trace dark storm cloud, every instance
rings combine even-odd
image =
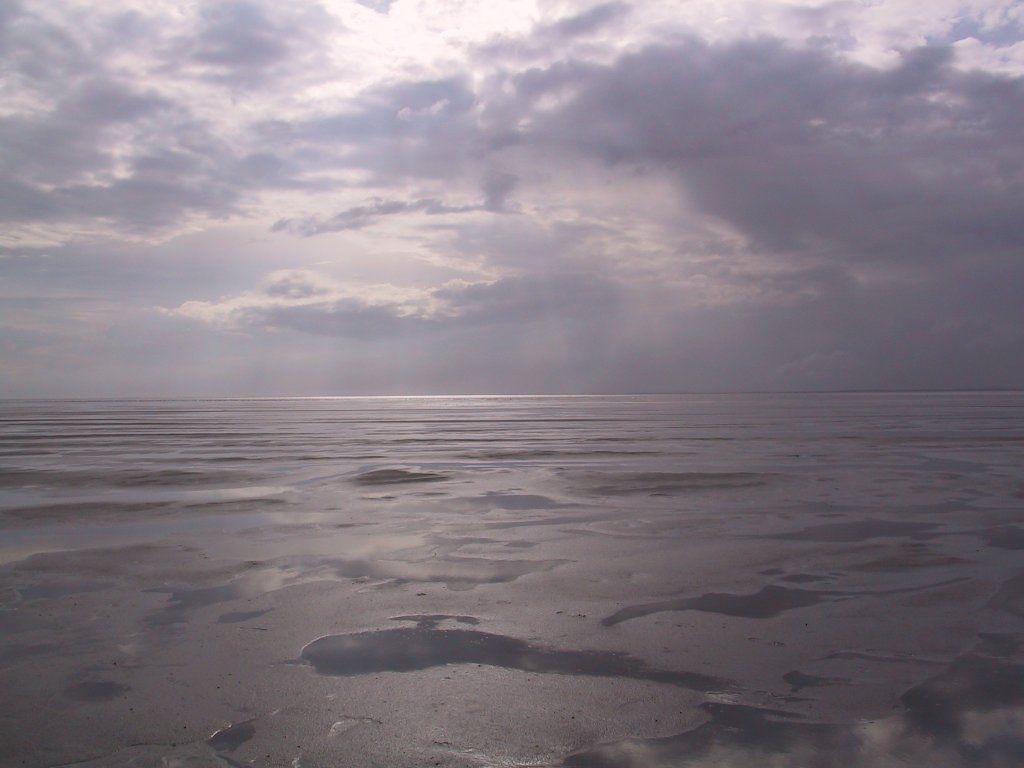
[[[545,95],[561,97],[561,107],[533,117],[534,127],[519,138],[522,142],[550,144],[612,164],[675,173],[689,198],[704,211],[728,221],[751,239],[754,248],[771,251],[808,251],[839,259],[921,259],[1017,249],[1024,245],[1024,158],[1020,138],[1024,108],[1024,80],[954,69],[948,47],[925,47],[906,52],[897,67],[885,70],[851,63],[813,50],[791,48],[771,39],[714,46],[692,38],[671,46],[656,46],[623,57],[610,66],[563,64],[529,71],[515,77],[524,115]]]
[[[1024,82],[1019,78],[955,69],[950,47],[927,46],[905,52],[897,67],[879,68],[853,63],[827,52],[792,47],[770,38],[713,45],[690,36],[671,45],[650,46],[605,65],[573,61],[496,74],[476,92],[461,78],[390,85],[365,92],[347,111],[296,123],[264,127],[268,134],[293,147],[318,147],[340,165],[364,169],[383,179],[459,177],[493,157],[515,149],[519,176],[539,161],[556,170],[586,157],[631,172],[673,176],[696,208],[729,223],[750,239],[752,251],[809,254],[828,260],[920,260],[1013,250],[1024,244],[1024,159],[1019,138],[1024,104]]]

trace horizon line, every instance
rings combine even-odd
[[[448,399],[452,398],[479,399],[510,398],[529,399],[628,397],[659,397],[725,395],[731,396],[750,395],[826,395],[849,394],[945,394],[1024,393],[1024,387],[984,387],[980,388],[907,388],[887,389],[881,388],[762,390],[706,390],[584,393],[578,392],[554,393],[454,393],[432,394],[346,395],[153,395],[58,396],[37,397],[25,396],[0,396],[0,402],[34,402],[149,401],[154,400],[177,401],[300,400],[389,399]]]

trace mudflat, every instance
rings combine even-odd
[[[598,766],[609,768],[680,766],[1004,766],[1024,763],[1024,393],[987,393],[91,401],[0,402],[0,765],[5,766]]]

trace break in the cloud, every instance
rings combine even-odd
[[[256,0],[189,4],[122,1],[0,5],[0,221],[0,394],[224,394],[1022,386],[1024,367],[1024,9],[1004,0],[844,2],[500,2],[273,3]]]

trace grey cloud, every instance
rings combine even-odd
[[[271,78],[279,78],[299,63],[314,65],[322,35],[339,32],[338,24],[317,4],[286,4],[259,2],[255,0],[232,0],[201,5],[194,31],[170,44],[167,67],[173,69],[183,62],[198,66],[202,76],[234,86],[247,88],[265,84]]]
[[[484,195],[483,209],[492,212],[501,212],[506,211],[509,198],[517,186],[519,181],[518,177],[513,174],[505,172],[496,172],[492,171],[485,176],[482,186]]]
[[[329,288],[310,280],[301,273],[288,273],[271,282],[263,288],[267,295],[273,297],[283,297],[293,299],[306,299],[317,296],[329,294]]]
[[[475,93],[463,79],[410,83],[367,91],[351,111],[274,129],[282,140],[333,149],[336,164],[365,169],[380,179],[457,178],[514,148],[519,176],[537,162],[567,169],[582,156],[631,172],[673,176],[697,209],[726,221],[749,238],[753,250],[763,253],[804,253],[820,259],[923,261],[1019,248],[1024,241],[1024,164],[1019,137],[1019,117],[1024,111],[1022,79],[952,68],[950,48],[929,46],[905,52],[900,65],[886,70],[855,64],[834,55],[765,38],[713,46],[691,36],[669,45],[650,46],[605,65],[572,60],[496,76]]]
[[[527,324],[554,318],[566,319],[575,318],[590,322],[601,314],[614,311],[620,300],[620,289],[607,279],[591,274],[557,274],[536,275],[501,278],[497,281],[444,286],[434,291],[434,296],[453,308],[455,316],[460,323],[481,324],[496,322],[515,322]]]
[[[227,68],[259,68],[269,66],[286,57],[288,50],[288,41],[286,31],[271,21],[263,7],[252,2],[225,2],[208,6],[202,10],[202,21],[199,33],[193,39],[192,58],[196,61]]]
[[[627,3],[613,1],[599,4],[580,13],[540,27],[535,33],[543,39],[576,37],[594,32],[623,17],[630,11],[630,7]]]
[[[478,328],[505,324],[524,325],[549,322],[588,324],[601,314],[608,318],[620,302],[619,290],[613,283],[589,274],[556,274],[536,276],[509,276],[490,282],[456,282],[413,295],[394,288],[392,295],[368,293],[361,295],[355,288],[340,294],[308,271],[277,276],[258,292],[201,305],[184,305],[177,310],[180,315],[220,321],[236,327],[286,329],[310,334],[368,339],[387,338],[410,334],[434,333],[454,328]]]
[[[599,274],[611,267],[613,260],[608,253],[609,246],[618,242],[621,236],[611,227],[600,223],[556,220],[549,223],[542,223],[529,216],[495,217],[487,220],[440,225],[435,229],[448,235],[440,246],[444,251],[461,255],[473,261],[483,261],[495,267],[536,274],[543,274],[560,271],[577,272],[590,271]]]
[[[1014,44],[1024,38],[1024,26],[1020,21],[1001,15],[994,15],[989,19],[964,16],[958,17],[946,36],[948,43],[968,38],[973,38],[985,43],[1001,47]]]
[[[1014,352],[1024,344],[1016,287],[1024,277],[1021,265],[1009,264],[980,273],[968,269],[935,275],[924,284],[866,285],[839,271],[803,270],[768,278],[737,273],[720,279],[760,291],[758,298],[711,306],[696,301],[680,287],[628,285],[591,274],[522,275],[487,283],[452,284],[429,292],[436,309],[410,312],[403,302],[316,294],[318,282],[299,276],[289,291],[300,298],[290,305],[254,300],[232,319],[235,325],[254,332],[300,333],[305,338],[344,338],[353,343],[386,343],[389,351],[411,342],[435,363],[424,360],[390,384],[399,387],[430,380],[430,391],[443,392],[478,387],[483,391],[660,391],[729,389],[987,387],[1024,376],[1024,358]],[[477,353],[457,356],[451,345],[471,344]]]
[[[486,174],[482,183],[484,198],[480,204],[460,205],[450,205],[441,200],[433,198],[422,198],[410,201],[374,199],[367,204],[351,207],[341,211],[328,218],[313,217],[280,219],[272,225],[272,231],[285,231],[305,237],[334,232],[361,229],[371,225],[383,218],[402,214],[421,213],[430,216],[460,214],[484,211],[494,213],[507,212],[507,202],[517,183],[517,176],[505,173]]]
[[[316,40],[333,28],[318,5],[292,10],[247,1],[202,6],[195,33],[186,39],[168,42],[159,20],[133,12],[89,16],[87,34],[73,27],[69,17],[35,15],[28,6],[7,5],[0,40],[3,69],[36,104],[34,109],[0,116],[0,179],[6,190],[0,202],[0,220],[11,222],[110,222],[135,232],[176,225],[194,214],[218,218],[239,213],[239,201],[257,191],[274,188],[316,188],[324,182],[300,182],[294,169],[272,149],[220,136],[221,127],[193,116],[187,97],[167,95],[148,83],[160,83],[160,78],[132,77],[108,64],[113,51],[134,48],[150,57],[149,66],[178,77],[195,64],[207,75],[231,85],[252,85],[318,55]]]
[[[44,21],[22,3],[6,2],[0,8],[0,50],[7,76],[19,78],[23,84],[58,83],[68,76],[91,71],[96,67],[76,39],[66,31]]]
[[[356,0],[357,3],[372,10],[385,15],[389,13],[391,5],[396,1],[394,0]]]
[[[50,112],[29,117],[16,115],[0,118],[0,141],[6,150],[0,158],[0,170],[5,176],[18,178],[24,183],[59,184],[87,172],[102,172],[110,169],[114,160],[108,137],[111,130],[122,124],[149,118],[170,105],[156,94],[135,91],[125,85],[97,79],[59,101]]]
[[[272,231],[285,231],[304,236],[310,236],[332,232],[361,229],[370,225],[382,218],[395,215],[421,212],[430,215],[438,215],[460,213],[482,210],[482,206],[449,206],[442,201],[430,198],[409,201],[383,200],[377,199],[368,204],[348,208],[326,219],[311,217],[300,219],[280,219],[272,227]]]
[[[399,315],[391,307],[369,305],[356,299],[340,299],[320,304],[256,307],[243,310],[236,315],[235,322],[241,327],[283,329],[300,331],[309,334],[368,340],[377,340],[422,330],[423,323]]]
[[[312,118],[295,123],[271,123],[263,127],[268,138],[328,143],[379,140],[384,142],[421,137],[425,140],[435,136],[442,136],[450,130],[450,123],[464,118],[476,102],[476,97],[466,77],[452,77],[438,80],[414,81],[380,86],[369,89],[353,100],[344,111]]]
[[[1019,139],[1019,115],[1024,113],[1024,82],[1020,79],[952,69],[949,49],[931,47],[908,51],[900,65],[888,71],[856,65],[814,51],[791,49],[772,39],[715,46],[691,38],[671,47],[652,47],[608,65],[557,65],[516,77],[526,115],[535,101],[550,92],[571,93],[559,109],[539,118],[524,142],[549,143],[611,163],[676,173],[691,200],[706,212],[725,219],[750,237],[759,250],[821,252],[830,258],[919,259],[1016,248],[1024,244],[1024,156]]]
[[[464,173],[473,157],[484,157],[487,151],[473,111],[478,99],[467,77],[458,76],[437,80],[416,81],[372,87],[350,101],[344,110],[292,122],[277,121],[255,126],[264,141],[280,146],[296,169],[319,170],[325,167],[356,168],[370,172],[379,184],[389,186],[404,177],[450,179]]]
[[[957,71],[948,64],[952,50],[935,45],[907,52],[901,65],[887,71],[854,64],[817,50],[792,48],[769,38],[715,46],[689,37],[668,45],[652,46],[605,65],[569,60],[520,72],[500,68],[474,88],[467,76],[380,85],[366,90],[338,113],[252,126],[253,153],[246,155],[212,136],[180,138],[205,130],[164,97],[97,73],[56,89],[55,107],[44,115],[5,118],[0,125],[8,187],[7,218],[109,217],[135,227],[157,226],[195,212],[227,216],[247,194],[274,187],[302,188],[301,176],[333,168],[365,170],[383,188],[413,177],[453,181],[483,177],[484,210],[503,211],[516,180],[538,163],[568,168],[581,156],[648,173],[673,173],[695,206],[738,227],[758,250],[817,252],[824,258],[905,259],[1017,248],[1024,239],[1019,121],[1024,104],[1020,79]],[[249,1],[205,7],[183,58],[240,81],[276,70],[315,29],[311,16]],[[338,213],[333,219],[280,224],[299,234],[357,228],[388,214],[450,210],[436,198],[379,202]],[[7,20],[8,59],[25,68],[41,45],[55,48],[63,33],[24,13]],[[610,2],[536,30],[535,37],[585,34],[624,16],[628,7]],[[132,127],[130,178],[95,179],[113,166],[112,127]],[[486,171],[496,165],[512,168],[512,175]],[[88,54],[78,52],[73,63],[88,62]],[[141,24],[125,16],[117,24]],[[556,107],[540,105],[554,96]]]
[[[63,152],[37,155],[37,159],[16,161],[18,166],[4,168],[6,191],[0,206],[0,218],[9,221],[63,221],[81,219],[110,219],[133,231],[176,224],[186,214],[196,212],[220,217],[236,210],[235,205],[246,189],[271,181],[251,164],[251,158],[237,158],[199,125],[180,124],[178,135],[172,136],[173,123],[162,127],[163,147],[136,147],[136,156],[127,163],[127,174],[93,181],[77,180],[88,170],[97,171],[110,167],[114,160],[113,148],[102,151],[102,127],[55,125],[52,130],[37,131],[28,125],[13,133],[11,144],[42,142],[58,133],[70,134]],[[38,184],[49,180],[64,182],[45,188]],[[91,135],[98,146],[86,146]],[[1,125],[0,134],[10,125]]]
[[[480,46],[475,54],[483,60],[507,59],[514,60],[529,60],[559,52],[578,38],[584,39],[626,17],[631,12],[631,6],[622,2],[613,1],[599,4],[573,15],[562,18],[556,21],[537,25],[527,36],[500,36]]]
[[[39,329],[54,327],[51,360],[92,356],[76,335],[86,303],[102,297],[94,327],[120,316],[112,333],[92,342],[110,353],[96,379],[115,389],[116,369],[152,338],[163,344],[177,335],[181,363],[198,347],[238,351],[228,392],[263,386],[251,363],[285,354],[295,361],[291,392],[332,387],[338,367],[359,369],[365,392],[385,384],[400,391],[661,390],[729,388],[1003,386],[1024,383],[1024,146],[1021,141],[1024,79],[956,68],[955,49],[939,43],[904,52],[896,66],[872,67],[841,57],[849,32],[839,4],[797,13],[825,35],[796,45],[765,37],[715,44],[687,36],[617,54],[610,32],[641,15],[609,3],[536,30],[522,40],[499,40],[490,59],[478,49],[441,79],[378,82],[342,103],[309,102],[324,111],[251,124],[227,100],[264,108],[308,77],[315,80],[324,30],[317,7],[235,3],[205,5],[185,35],[140,12],[92,16],[86,32],[28,5],[0,5],[0,46],[5,78],[34,108],[0,117],[0,221],[100,224],[118,233],[110,240],[0,258],[5,316],[0,346],[30,366],[27,350],[47,348]],[[438,284],[460,274],[449,266],[409,278],[434,288],[362,294],[294,271],[251,291],[260,273],[333,259],[338,273],[374,280],[376,253],[332,253],[328,239],[289,243],[267,235],[263,219],[196,254],[193,242],[118,247],[116,237],[180,225],[193,217],[263,216],[248,203],[267,190],[326,191],[355,184],[380,196],[326,217],[280,220],[274,229],[299,236],[360,229],[416,214],[422,250],[486,268],[496,281]],[[142,324],[141,316],[189,301],[230,315],[232,330],[171,313]],[[225,98],[220,116],[207,121],[181,83]],[[106,65],[120,45],[145,62],[135,77]],[[952,30],[1000,42],[1014,31],[985,25]],[[651,215],[625,195],[653,180]],[[219,361],[196,353],[211,370],[192,371],[196,381],[216,383]],[[55,378],[42,366],[21,392]]]

